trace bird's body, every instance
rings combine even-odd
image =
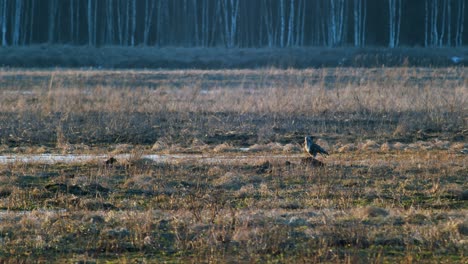
[[[306,136],[305,138],[305,142],[304,147],[307,153],[313,157],[315,158],[318,153],[319,153],[323,155],[328,155],[330,154],[313,141],[313,137],[310,136]]]

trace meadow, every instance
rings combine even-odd
[[[0,262],[62,262],[85,263],[108,262],[278,263],[464,263],[468,252],[468,80],[468,71],[463,67],[438,68],[406,67],[388,68],[367,68],[179,70],[7,69],[0,70],[0,156],[19,157],[49,154],[97,156],[85,162],[0,162]],[[305,134],[316,136],[319,144],[331,153],[328,157],[317,157],[325,166],[315,166],[308,161],[302,147]],[[148,159],[149,154],[165,155],[168,159]]]

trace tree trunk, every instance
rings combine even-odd
[[[353,11],[354,17],[354,46],[356,47],[360,47],[364,46],[365,40],[365,35],[366,13],[367,15],[366,6],[366,1],[360,0],[354,0],[354,13]]]
[[[212,27],[210,41],[209,46],[213,46],[216,45],[216,32],[219,31],[221,35],[222,33],[222,13],[220,1],[215,1],[215,9],[214,7],[215,13],[214,18],[212,23]],[[219,29],[218,27],[219,25]]]
[[[445,25],[446,21],[446,5],[447,1],[445,0],[443,0],[443,5],[441,23],[441,31],[439,39],[439,44],[438,44],[441,48],[444,44],[444,38],[446,27]]]
[[[402,8],[402,0],[397,0],[398,2],[398,9],[397,18],[398,16],[396,23],[397,23],[396,28],[397,28],[396,37],[396,46],[399,46],[401,27]]]
[[[359,47],[360,45],[360,25],[359,23],[361,14],[360,13],[360,8],[361,1],[359,0],[354,0],[354,8],[353,12],[354,16],[354,45],[355,47]]]
[[[262,17],[264,22],[267,39],[267,47],[271,48],[273,45],[273,32],[272,23],[271,9],[268,3],[267,4],[267,0],[262,0],[262,10],[264,10]]]
[[[305,27],[305,21],[306,13],[305,15],[306,9],[306,5],[307,1],[305,0],[303,0],[302,3],[302,7],[301,24],[301,28],[300,33],[298,46],[302,46],[304,45]]]
[[[437,46],[438,42],[438,29],[437,25],[438,19],[438,7],[437,9],[438,4],[438,0],[432,0],[432,20],[431,18],[432,23],[431,46]]]
[[[451,27],[452,21],[451,4],[451,0],[447,0],[447,46],[452,46],[452,42],[451,38],[452,38],[451,32],[452,28]]]
[[[123,30],[122,21],[122,15],[121,4],[121,0],[116,0],[117,2],[116,6],[117,20],[117,35],[119,43],[119,45],[123,46],[123,33],[122,28]]]
[[[69,16],[70,21],[70,25],[69,40],[72,44],[73,43],[73,39],[75,34],[74,31],[75,28],[74,23],[74,18],[75,12],[74,7],[75,9],[74,2],[76,0],[70,0],[70,18]]]
[[[20,33],[21,25],[22,5],[22,0],[16,0],[15,11],[15,18],[13,36],[13,40],[12,42],[13,46],[18,46],[20,41]]]
[[[29,21],[29,34],[28,38],[29,40],[29,44],[31,44],[33,43],[34,21],[34,16],[35,4],[35,0],[31,0],[30,18]]]
[[[199,46],[200,45],[199,36],[199,24],[197,4],[197,0],[193,0],[193,9],[194,7],[193,13],[194,17],[193,15],[194,24],[193,22],[194,34],[194,44],[195,46]],[[202,30],[203,32],[203,27]]]
[[[465,4],[465,0],[459,0],[458,3],[457,25],[456,34],[456,38],[455,42],[456,46],[462,46],[463,41],[464,21],[464,14]]]
[[[295,14],[294,9],[294,0],[291,0],[290,5],[290,10],[288,26],[288,33],[287,42],[287,46],[292,46],[293,42],[293,37],[294,31],[293,33],[294,25],[294,18]]]
[[[235,7],[232,14],[231,15],[231,42],[232,40],[231,47],[233,47],[236,43],[237,25],[237,19],[239,16],[239,0],[231,0],[231,6],[235,6]]]
[[[336,39],[337,33],[336,34],[337,29],[336,22],[336,13],[335,0],[330,0],[330,14],[329,33],[329,45],[334,46],[337,41]]]
[[[344,0],[330,0],[330,4],[329,11],[330,13],[328,27],[328,45],[332,46],[336,46],[342,43],[345,18],[344,14],[345,12],[345,4]]]
[[[424,42],[424,46],[427,47],[429,46],[429,37],[428,39],[429,31],[429,6],[428,1],[430,0],[425,0],[425,27]]]
[[[130,0],[127,0],[123,2],[126,2],[125,15],[125,19],[124,36],[124,45],[127,46],[128,46],[129,42],[129,38],[130,20],[130,16],[129,12],[130,6]]]
[[[285,15],[284,4],[284,0],[280,0],[280,12],[281,20],[280,37],[280,47],[284,47],[284,43],[285,27]]]
[[[108,45],[112,45],[114,41],[114,31],[113,27],[114,21],[113,12],[113,4],[114,6],[113,0],[107,0],[106,5],[107,3],[106,9],[106,13],[107,17],[106,22],[106,29],[107,27],[106,34],[106,44]]]
[[[57,16],[56,18],[57,12],[57,0],[52,0],[50,1],[49,12],[49,17],[48,15],[49,21],[49,25],[48,38],[49,38],[48,42],[52,44],[55,40],[56,32],[56,24]]]
[[[136,27],[136,0],[132,0],[132,27],[131,42],[131,46],[135,46],[136,40],[135,41]]]
[[[93,45],[96,46],[97,44],[97,40],[98,34],[97,36],[98,20],[97,22],[98,15],[97,10],[98,12],[98,0],[94,0],[94,12],[93,29]]]
[[[7,9],[8,5],[7,4],[8,0],[3,0],[3,13],[2,18],[3,16],[2,23],[2,46],[6,46],[8,45],[7,38],[7,24],[8,20],[7,19]]]
[[[151,28],[152,21],[154,12],[155,5],[155,1],[152,0],[151,3],[151,7],[148,2],[149,1],[151,0],[146,0],[145,7],[146,7],[145,14],[145,19],[144,38],[144,45],[149,45],[149,35]]]
[[[75,40],[78,44],[79,43],[80,37],[80,4],[81,1],[76,1],[76,10],[75,23],[76,27],[75,32],[76,32]]]
[[[388,0],[389,6],[389,47],[392,48],[397,47],[399,44],[400,27],[401,21],[401,0]]]
[[[202,20],[201,39],[201,46],[205,47],[208,45],[209,37],[209,18],[208,5],[207,0],[203,0],[202,3]]]
[[[162,10],[162,0],[158,0],[157,14],[156,29],[156,34],[155,32],[156,38],[156,43],[158,46],[162,43],[161,39],[162,33],[161,35],[162,27],[162,16],[163,14],[161,8]]]
[[[6,19],[5,17],[6,11],[4,14],[4,5],[6,2],[6,0],[0,0],[0,28],[2,31],[2,46],[7,46],[3,43],[5,42],[5,37],[3,32],[4,24],[6,23]]]
[[[362,23],[361,28],[362,33],[361,38],[361,46],[364,46],[366,42],[366,32],[367,14],[367,0],[363,0],[364,2],[363,6],[363,10],[362,12],[364,13],[361,22]]]
[[[330,18],[326,16],[322,15],[321,16],[320,9],[318,9],[317,12],[318,13],[316,17],[322,18],[320,23],[321,25],[322,41],[322,45],[325,46],[330,46],[329,38]]]
[[[223,7],[224,12],[225,38],[226,45],[229,49],[230,48],[234,47],[236,42],[235,37],[237,29],[237,20],[239,8],[239,0],[224,0],[223,2],[224,6]]]
[[[92,16],[92,0],[88,0],[87,10],[88,20],[88,45],[91,46],[93,45],[92,32],[93,21]]]

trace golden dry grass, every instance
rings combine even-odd
[[[0,107],[1,143],[8,146],[41,145],[61,148],[64,152],[85,151],[87,147],[119,143],[142,145],[166,142],[187,149],[196,141],[209,145],[226,143],[235,146],[245,146],[278,142],[285,144],[301,142],[303,134],[322,134],[334,143],[340,140],[346,143],[357,140],[392,141],[410,142],[435,138],[461,141],[467,122],[467,97],[466,70],[462,68],[388,68],[374,69],[327,68],[302,70],[281,70],[275,69],[207,71],[195,70],[179,71],[93,71],[79,70],[35,71],[5,70],[0,73]]]
[[[468,160],[466,153],[468,91],[464,68],[416,68],[342,69],[309,70],[147,71],[39,71],[3,70],[0,75],[0,152],[4,154],[51,153],[96,153],[112,155],[130,153],[130,159],[106,166],[105,159],[73,164],[28,164],[19,162],[0,165],[0,262],[57,261],[92,261],[243,262],[319,262],[336,263],[435,262],[458,263],[465,261],[467,250],[467,192]],[[331,154],[328,158],[320,158],[327,166],[321,167],[304,166],[300,161],[301,145],[305,134],[315,134]],[[153,152],[195,155],[190,158],[156,162],[143,157]]]

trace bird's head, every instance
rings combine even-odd
[[[309,142],[307,141],[313,142],[313,137],[311,136],[306,136],[305,138],[305,142]]]

